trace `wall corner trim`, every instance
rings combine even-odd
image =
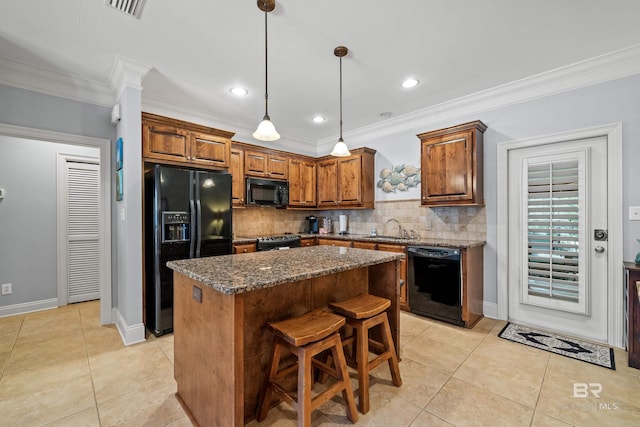
[[[115,324],[118,331],[124,344],[127,346],[139,343],[145,341],[145,328],[143,323],[132,325],[127,325],[127,324],[124,318],[117,308],[114,311],[114,316],[116,320]]]

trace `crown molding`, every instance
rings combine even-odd
[[[70,75],[65,73],[37,67],[5,58],[0,58],[0,84],[15,87],[81,102],[108,107],[113,105],[115,98],[112,89],[106,84]]]
[[[152,67],[124,57],[116,55],[109,77],[109,81],[116,95],[116,99],[120,99],[126,87],[127,88],[132,88],[142,92],[143,89],[142,82],[147,73],[151,70]]]
[[[515,104],[529,101],[638,74],[640,74],[640,44],[639,44],[522,79],[409,113],[374,124],[353,130],[345,134],[345,139],[351,144],[360,144],[379,137],[412,129],[423,129],[471,115],[493,110]],[[330,150],[337,138],[333,137],[318,141],[318,152]]]
[[[232,117],[208,111],[185,106],[168,102],[147,96],[143,93],[142,106],[143,111],[155,114],[166,116],[215,128],[228,130],[232,128],[235,133],[233,139],[234,141],[252,144],[280,150],[288,151],[311,156],[316,156],[317,152],[316,147],[316,142],[312,140],[292,137],[285,137],[275,142],[270,142],[258,141],[251,136],[255,129],[248,126],[246,122],[240,121]]]

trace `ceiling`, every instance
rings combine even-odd
[[[339,127],[339,59],[332,54],[335,46],[346,45],[350,52],[343,60],[343,112],[345,140],[349,131],[369,126],[457,98],[588,59],[640,43],[640,3],[636,0],[484,0],[397,0],[393,1],[337,0],[276,0],[276,8],[269,16],[269,113],[282,138],[315,146],[322,139],[337,138]],[[106,6],[104,0],[0,0],[0,57],[107,85],[116,54],[152,67],[143,82],[143,101],[215,117],[230,130],[255,128],[264,114],[264,13],[258,9],[255,0],[191,0],[171,1],[147,0],[140,20]],[[414,89],[402,89],[401,82],[410,75],[421,82]],[[250,93],[240,98],[229,94],[232,86],[244,86]],[[315,124],[310,119],[317,113],[327,118],[323,124]]]

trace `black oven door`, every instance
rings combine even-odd
[[[408,247],[408,281],[409,303],[411,312],[458,325],[464,325],[462,318],[461,295],[461,274],[460,253],[459,249],[417,247]]]

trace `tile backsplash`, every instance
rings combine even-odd
[[[421,207],[419,199],[411,200],[375,202],[375,209],[354,210],[304,211],[254,207],[233,210],[233,229],[235,237],[252,237],[304,232],[305,216],[330,217],[334,223],[334,231],[336,233],[339,214],[348,214],[348,229],[351,234],[369,234],[374,227],[379,235],[398,235],[398,223],[388,221],[393,218],[399,221],[403,228],[408,231],[413,230],[419,237],[427,238],[474,240],[486,240],[486,216],[484,207]]]

